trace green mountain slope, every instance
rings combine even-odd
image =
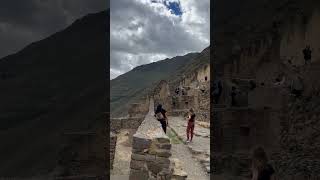
[[[178,56],[171,59],[168,59],[137,67],[127,73],[126,73],[111,81],[110,102],[111,114],[113,116],[125,116],[128,108],[128,104],[138,101],[142,97],[148,94],[155,86],[160,80],[166,80],[169,82],[178,82],[181,78],[183,74],[186,75],[193,72],[204,64],[209,64],[210,60],[210,48],[208,47],[200,53],[191,53],[184,56]]]
[[[156,83],[163,79],[174,78],[179,70],[187,64],[191,62],[200,53],[191,53],[184,56],[178,56],[173,58],[160,61],[145,65],[139,66],[128,72],[120,76],[115,79],[111,80],[110,98],[110,107],[112,116],[125,116],[129,104],[137,101],[144,96],[154,87]]]

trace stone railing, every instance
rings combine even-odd
[[[163,131],[160,124],[153,115],[154,113],[154,103],[152,99],[150,101],[149,111],[144,120],[136,132],[133,137],[132,149],[132,153],[130,165],[130,180],[149,180],[158,179],[167,180],[171,179],[173,169],[172,168],[172,164],[170,161],[171,151],[171,147],[170,140]]]
[[[116,146],[117,138],[116,134],[115,134],[112,132],[110,132],[110,169],[113,169],[113,163],[115,155]],[[107,155],[106,157],[108,157]]]

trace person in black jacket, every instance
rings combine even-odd
[[[306,46],[306,48],[302,51],[304,56],[305,61],[305,65],[310,63],[311,61],[311,56],[312,52],[310,48],[310,46]]]
[[[166,134],[166,129],[168,125],[168,120],[166,114],[166,110],[162,108],[162,106],[163,105],[159,104],[156,109],[155,114],[156,115],[154,115],[161,124],[164,131]]]

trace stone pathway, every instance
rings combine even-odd
[[[210,127],[204,127],[199,125],[199,121],[195,126],[194,133],[193,142],[186,144],[186,146],[192,154],[192,158],[193,157],[199,162],[200,162],[206,172],[209,173],[210,171]],[[186,142],[186,128],[187,122],[182,118],[184,117],[177,117],[171,116],[173,117],[168,117],[169,119],[169,125],[172,129],[178,136],[183,142]]]
[[[117,138],[116,151],[114,161],[113,168],[110,173],[111,173],[111,180],[128,180],[129,178],[130,168],[131,154],[132,148],[129,142],[129,134],[128,130],[121,130],[120,133],[117,134]]]
[[[167,133],[170,134],[170,139],[174,139],[171,141],[172,145],[171,151],[172,155],[172,158],[178,158],[181,163],[183,169],[187,174],[187,180],[209,180],[210,178],[209,174],[204,171],[201,164],[195,159],[194,159],[192,154],[186,145],[184,145],[182,141],[177,141],[176,137],[172,137],[173,132],[172,131],[170,127],[167,131]]]

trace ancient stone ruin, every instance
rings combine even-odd
[[[150,104],[149,112],[133,137],[132,152],[131,160],[130,165],[130,180],[153,179],[170,179],[172,174],[173,169],[170,165],[170,159],[171,154],[170,150],[171,148],[170,139],[166,136],[161,127],[153,115],[154,113],[154,103],[151,99]]]
[[[233,45],[239,47],[235,54],[227,58],[231,59],[216,64],[219,71],[215,71],[215,80],[222,80],[223,90],[220,103],[213,103],[213,151],[214,175],[228,174],[240,178],[251,178],[250,166],[252,149],[261,145],[267,153],[271,164],[275,168],[277,177],[281,179],[319,179],[320,159],[319,152],[319,115],[317,107],[319,102],[317,97],[319,93],[319,82],[314,80],[320,73],[319,62],[319,50],[320,45],[316,35],[319,30],[319,24],[315,22],[319,19],[319,11],[314,8],[304,9],[310,13],[303,18],[296,16],[291,17],[290,23],[280,19],[281,23],[276,26],[275,23],[269,25],[272,31],[263,31],[258,35],[252,34],[251,40]],[[306,66],[302,51],[309,44],[313,49],[311,64]],[[303,89],[301,96],[295,94],[295,85],[298,81],[302,85]],[[236,93],[235,97],[230,96],[234,90]],[[219,58],[223,54],[218,54]]]

